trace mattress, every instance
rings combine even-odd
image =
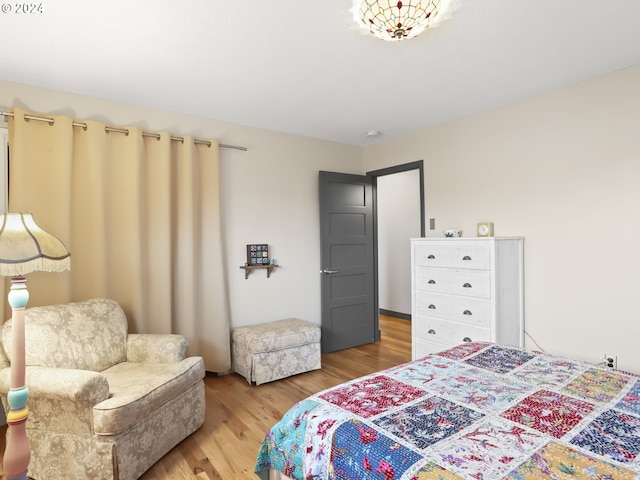
[[[396,367],[353,380],[315,394],[297,403],[267,432],[258,452],[255,471],[263,479],[268,479],[270,470],[291,479],[399,479],[414,480],[437,479],[539,479],[543,478],[640,479],[640,378],[633,374],[543,353],[487,343],[467,343]]]

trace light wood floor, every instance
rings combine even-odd
[[[247,478],[256,479],[253,469],[260,444],[266,432],[296,402],[314,393],[354,378],[409,361],[411,357],[411,329],[409,321],[385,316],[380,316],[381,340],[373,344],[322,355],[322,369],[259,386],[250,386],[243,377],[236,374],[221,376],[206,376],[205,383],[207,411],[205,421],[201,428],[177,446],[143,475],[140,480],[209,480],[218,479],[231,480]],[[2,438],[0,448],[4,451],[4,432],[0,432]]]

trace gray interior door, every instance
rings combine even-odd
[[[375,289],[373,207],[372,177],[331,172],[319,172],[320,212],[322,299],[321,305],[322,351],[329,352],[373,342],[379,338],[379,325]]]

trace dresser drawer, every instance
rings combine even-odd
[[[481,341],[491,341],[491,334],[490,329],[471,325],[445,321],[428,317],[417,316],[411,320],[417,323],[414,326],[415,329],[416,341],[431,342],[452,346],[460,344],[464,342]]]
[[[412,360],[424,357],[430,354],[437,353],[448,349],[452,347],[452,345],[444,344],[432,341],[428,341],[421,338],[416,338],[414,342],[412,354]]]
[[[491,294],[491,277],[489,271],[477,270],[469,270],[442,268],[435,267],[416,267],[415,274],[415,287],[417,291],[423,291],[435,293],[443,293],[470,296],[484,298],[490,298]]]
[[[490,265],[490,256],[489,243],[484,242],[457,240],[451,240],[449,241],[439,241],[419,243],[415,243],[414,260],[416,266],[430,266],[460,268],[477,269],[489,269]]]
[[[481,299],[470,297],[455,296],[443,295],[420,291],[416,291],[414,295],[415,307],[415,314],[420,315],[433,317],[481,326],[490,326],[491,312],[491,301],[487,299]]]

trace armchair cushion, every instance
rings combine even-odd
[[[183,335],[168,335],[156,334],[152,335],[144,334],[129,334],[127,338],[127,346],[126,351],[127,361],[132,362],[144,362],[171,363],[180,361],[185,357],[189,344],[188,340]]]
[[[144,363],[140,364],[129,362],[120,363],[102,372],[109,384],[111,397],[94,406],[94,432],[99,435],[114,435],[123,431],[141,417],[145,417],[163,405],[169,400],[201,380],[205,375],[203,362],[200,357],[189,357],[181,362],[168,364],[150,363]]]
[[[33,365],[62,368],[86,370],[99,372],[126,360],[127,320],[122,308],[114,301],[109,299],[97,299],[89,301],[42,307],[33,307],[25,310],[25,360],[27,366]],[[2,328],[2,341],[8,358],[11,358],[11,319]]]

